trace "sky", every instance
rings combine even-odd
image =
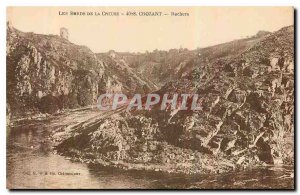
[[[293,25],[294,21],[294,11],[292,7],[7,7],[7,20],[16,28],[24,32],[32,32],[42,34],[59,34],[60,27],[66,27],[69,32],[69,40],[76,44],[88,46],[94,52],[106,52],[110,50],[114,50],[120,52],[140,52],[151,51],[156,49],[163,50],[168,50],[172,48],[183,48],[194,49],[200,47],[206,47],[254,35],[260,30],[275,31],[285,26]],[[118,12],[126,14],[127,11],[136,12],[152,12],[159,11],[169,15],[157,16],[128,16],[124,15],[116,16],[97,16],[94,14],[104,12]],[[59,12],[93,12],[92,16],[88,15],[82,16],[60,15]],[[182,13],[188,13],[190,16],[171,16],[171,12]]]

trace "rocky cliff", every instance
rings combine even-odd
[[[61,110],[86,106],[95,104],[98,95],[107,92],[121,92],[127,94],[155,92],[159,94],[186,93],[199,94],[200,111],[159,110],[154,107],[149,111],[120,112],[90,124],[81,121],[80,128],[71,130],[66,133],[53,133],[53,138],[58,138],[57,152],[85,162],[121,167],[131,169],[145,169],[189,173],[220,172],[269,164],[276,165],[292,165],[294,161],[294,27],[290,26],[273,33],[263,33],[249,38],[191,51],[184,49],[131,54],[111,51],[107,53],[95,54],[86,47],[76,45],[56,35],[42,35],[22,32],[10,27],[7,31],[7,95],[8,111],[15,116],[39,112],[55,113]]]
[[[174,172],[194,173],[219,172],[265,165],[292,165],[294,161],[294,27],[290,26],[273,33],[203,49],[196,55],[199,51],[192,51],[187,57],[189,64],[183,74],[177,74],[177,79],[170,81],[165,80],[160,83],[162,87],[156,92],[160,94],[169,93],[197,93],[200,97],[198,102],[201,106],[201,111],[182,111],[174,110],[160,111],[154,107],[149,111],[133,111],[129,113],[121,113],[106,119],[102,120],[91,128],[77,132],[59,144],[58,150],[61,154],[68,155],[85,162],[115,166],[131,169],[147,169]]]
[[[133,70],[127,71],[118,71],[118,65],[111,60],[101,59],[88,48],[84,46],[80,46],[72,43],[67,40],[56,35],[45,35],[30,33],[24,33],[12,27],[7,27],[7,106],[9,114],[16,116],[41,112],[46,113],[54,113],[65,109],[83,107],[96,104],[98,95],[107,92],[121,92],[127,94],[138,92],[143,94],[154,89],[155,85],[135,74]]]

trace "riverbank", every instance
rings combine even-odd
[[[40,188],[59,188],[67,185],[71,188],[103,188],[108,189],[115,188],[132,188],[177,189],[194,189],[228,188],[233,189],[237,188],[256,189],[277,188],[294,189],[293,167],[279,166],[254,166],[252,168],[233,167],[219,163],[221,159],[212,158],[213,155],[205,155],[195,151],[172,146],[165,143],[157,144],[160,154],[155,152],[153,143],[148,142],[149,148],[153,150],[151,153],[144,145],[144,150],[138,147],[129,149],[131,158],[124,159],[117,161],[113,158],[107,159],[97,151],[87,151],[86,148],[81,150],[76,150],[69,145],[63,153],[57,153],[57,148],[53,152],[53,145],[57,147],[57,143],[52,141],[53,129],[57,123],[61,124],[60,129],[65,130],[66,119],[78,116],[84,116],[88,113],[77,112],[75,115],[53,118],[47,122],[23,121],[23,124],[13,128],[8,135],[8,168],[10,172],[8,179],[10,187],[17,186],[22,189],[31,187]],[[33,175],[23,174],[29,170],[38,172],[41,171],[50,171],[57,172],[77,170],[81,176],[49,176],[45,175],[37,177]],[[146,160],[146,156],[152,154],[160,157],[157,162]],[[71,139],[75,137],[82,138],[82,131],[77,131],[77,135],[65,136],[63,140]],[[138,148],[140,152],[135,158],[133,154]],[[51,181],[51,185],[47,185],[42,181]],[[224,169],[216,169],[217,165]],[[91,142],[86,144],[91,146]],[[60,122],[65,121],[64,125]],[[81,182],[78,184],[79,178]]]
[[[53,134],[52,138],[56,140],[56,149],[59,154],[67,157],[75,161],[115,168],[120,168],[126,170],[145,170],[170,173],[197,174],[215,174],[235,171],[264,166],[268,166],[268,164],[260,160],[255,152],[256,147],[249,147],[237,150],[230,155],[221,152],[216,149],[211,149],[203,147],[195,148],[189,148],[189,142],[175,143],[168,142],[165,134],[151,119],[137,115],[137,117],[127,113],[116,113],[98,120],[91,120],[73,128],[73,130],[63,131]]]

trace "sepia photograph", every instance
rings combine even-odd
[[[295,29],[294,25],[295,9],[290,6],[266,7],[158,7],[114,7],[105,6],[59,7],[7,6],[6,11],[6,189],[131,189],[154,190],[169,189],[192,190],[295,190],[295,57]]]

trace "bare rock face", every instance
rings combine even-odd
[[[255,163],[255,161],[271,164],[278,164],[289,163],[293,161],[293,147],[294,126],[294,75],[293,71],[294,57],[293,43],[294,39],[293,32],[293,27],[286,27],[274,33],[262,40],[252,46],[243,53],[225,61],[223,59],[213,60],[208,64],[208,67],[216,70],[210,74],[209,79],[198,78],[207,67],[200,67],[195,70],[193,80],[203,80],[195,84],[196,88],[202,92],[202,97],[204,102],[202,111],[198,113],[194,113],[195,123],[194,127],[185,136],[192,141],[199,140],[196,145],[201,145],[207,147],[213,154],[225,155],[224,157],[236,164],[244,164]],[[223,71],[229,63],[234,76],[230,74],[230,71],[225,72]],[[212,91],[202,90],[207,87],[206,83],[210,83]],[[242,163],[243,159],[247,159],[254,162],[246,162]],[[206,85],[201,85],[202,81]],[[287,86],[287,81],[291,84]]]
[[[127,77],[126,72],[121,71],[117,77],[112,70],[115,64],[106,64],[85,46],[78,46],[61,37],[54,35],[42,35],[30,33],[24,33],[10,26],[7,30],[7,99],[11,109],[12,115],[22,115],[26,113],[44,112],[49,113],[54,113],[59,110],[86,106],[96,104],[97,98],[101,93],[110,92],[119,92],[128,93],[132,89],[126,85],[126,83],[119,79]],[[147,82],[132,72],[128,75],[134,76],[131,80],[132,85],[151,89]]]
[[[20,115],[26,112],[42,112],[53,113],[63,109],[82,107],[95,104],[99,94],[121,92],[129,96],[135,93],[145,94],[151,92],[159,94],[188,93],[199,94],[200,111],[177,111],[153,109],[149,111],[133,111],[129,113],[116,114],[110,118],[102,119],[87,129],[82,129],[60,142],[57,148],[59,153],[75,157],[79,160],[113,166],[117,160],[119,166],[137,169],[146,164],[149,169],[185,173],[220,172],[267,164],[293,164],[294,156],[294,27],[290,26],[268,35],[258,36],[191,51],[185,49],[165,51],[155,51],[142,54],[119,53],[112,51],[108,53],[95,54],[86,47],[73,44],[58,36],[23,33],[11,27],[7,29],[7,85],[8,115]]]
[[[294,75],[293,71],[294,57],[293,43],[294,39],[293,32],[293,27],[286,27],[264,38],[240,54],[231,57],[213,59],[208,61],[201,59],[197,61],[198,67],[193,70],[193,77],[187,81],[193,83],[193,87],[189,88],[191,92],[197,90],[201,97],[200,101],[202,106],[202,110],[198,112],[177,114],[181,116],[175,122],[178,128],[182,128],[182,133],[177,142],[178,145],[183,145],[195,150],[210,154],[222,156],[234,164],[245,166],[252,164],[264,163],[269,164],[287,164],[293,162],[294,110]],[[193,123],[189,129],[179,121],[182,117],[192,118]],[[165,92],[172,91],[170,87],[165,89]],[[177,81],[175,87],[182,81]]]
[[[104,164],[116,161],[126,168],[139,168],[139,164],[146,164],[149,169],[171,172],[196,173],[211,172],[220,172],[268,164],[283,165],[291,165],[294,161],[294,44],[294,26],[289,26],[263,37],[247,39],[202,49],[202,55],[195,55],[189,60],[191,69],[186,69],[186,74],[178,74],[177,79],[169,82],[165,80],[160,82],[166,82],[156,93],[160,94],[185,93],[195,93],[199,94],[200,111],[182,111],[174,112],[170,110],[162,111],[154,108],[150,111],[133,111],[129,113],[124,113],[100,122],[97,128],[88,130],[62,142],[58,147],[61,153],[73,156],[90,162]],[[70,146],[74,141],[86,144],[79,146]],[[113,59],[118,61],[118,53]],[[122,54],[122,59],[130,54]],[[88,154],[81,151],[89,151]]]

